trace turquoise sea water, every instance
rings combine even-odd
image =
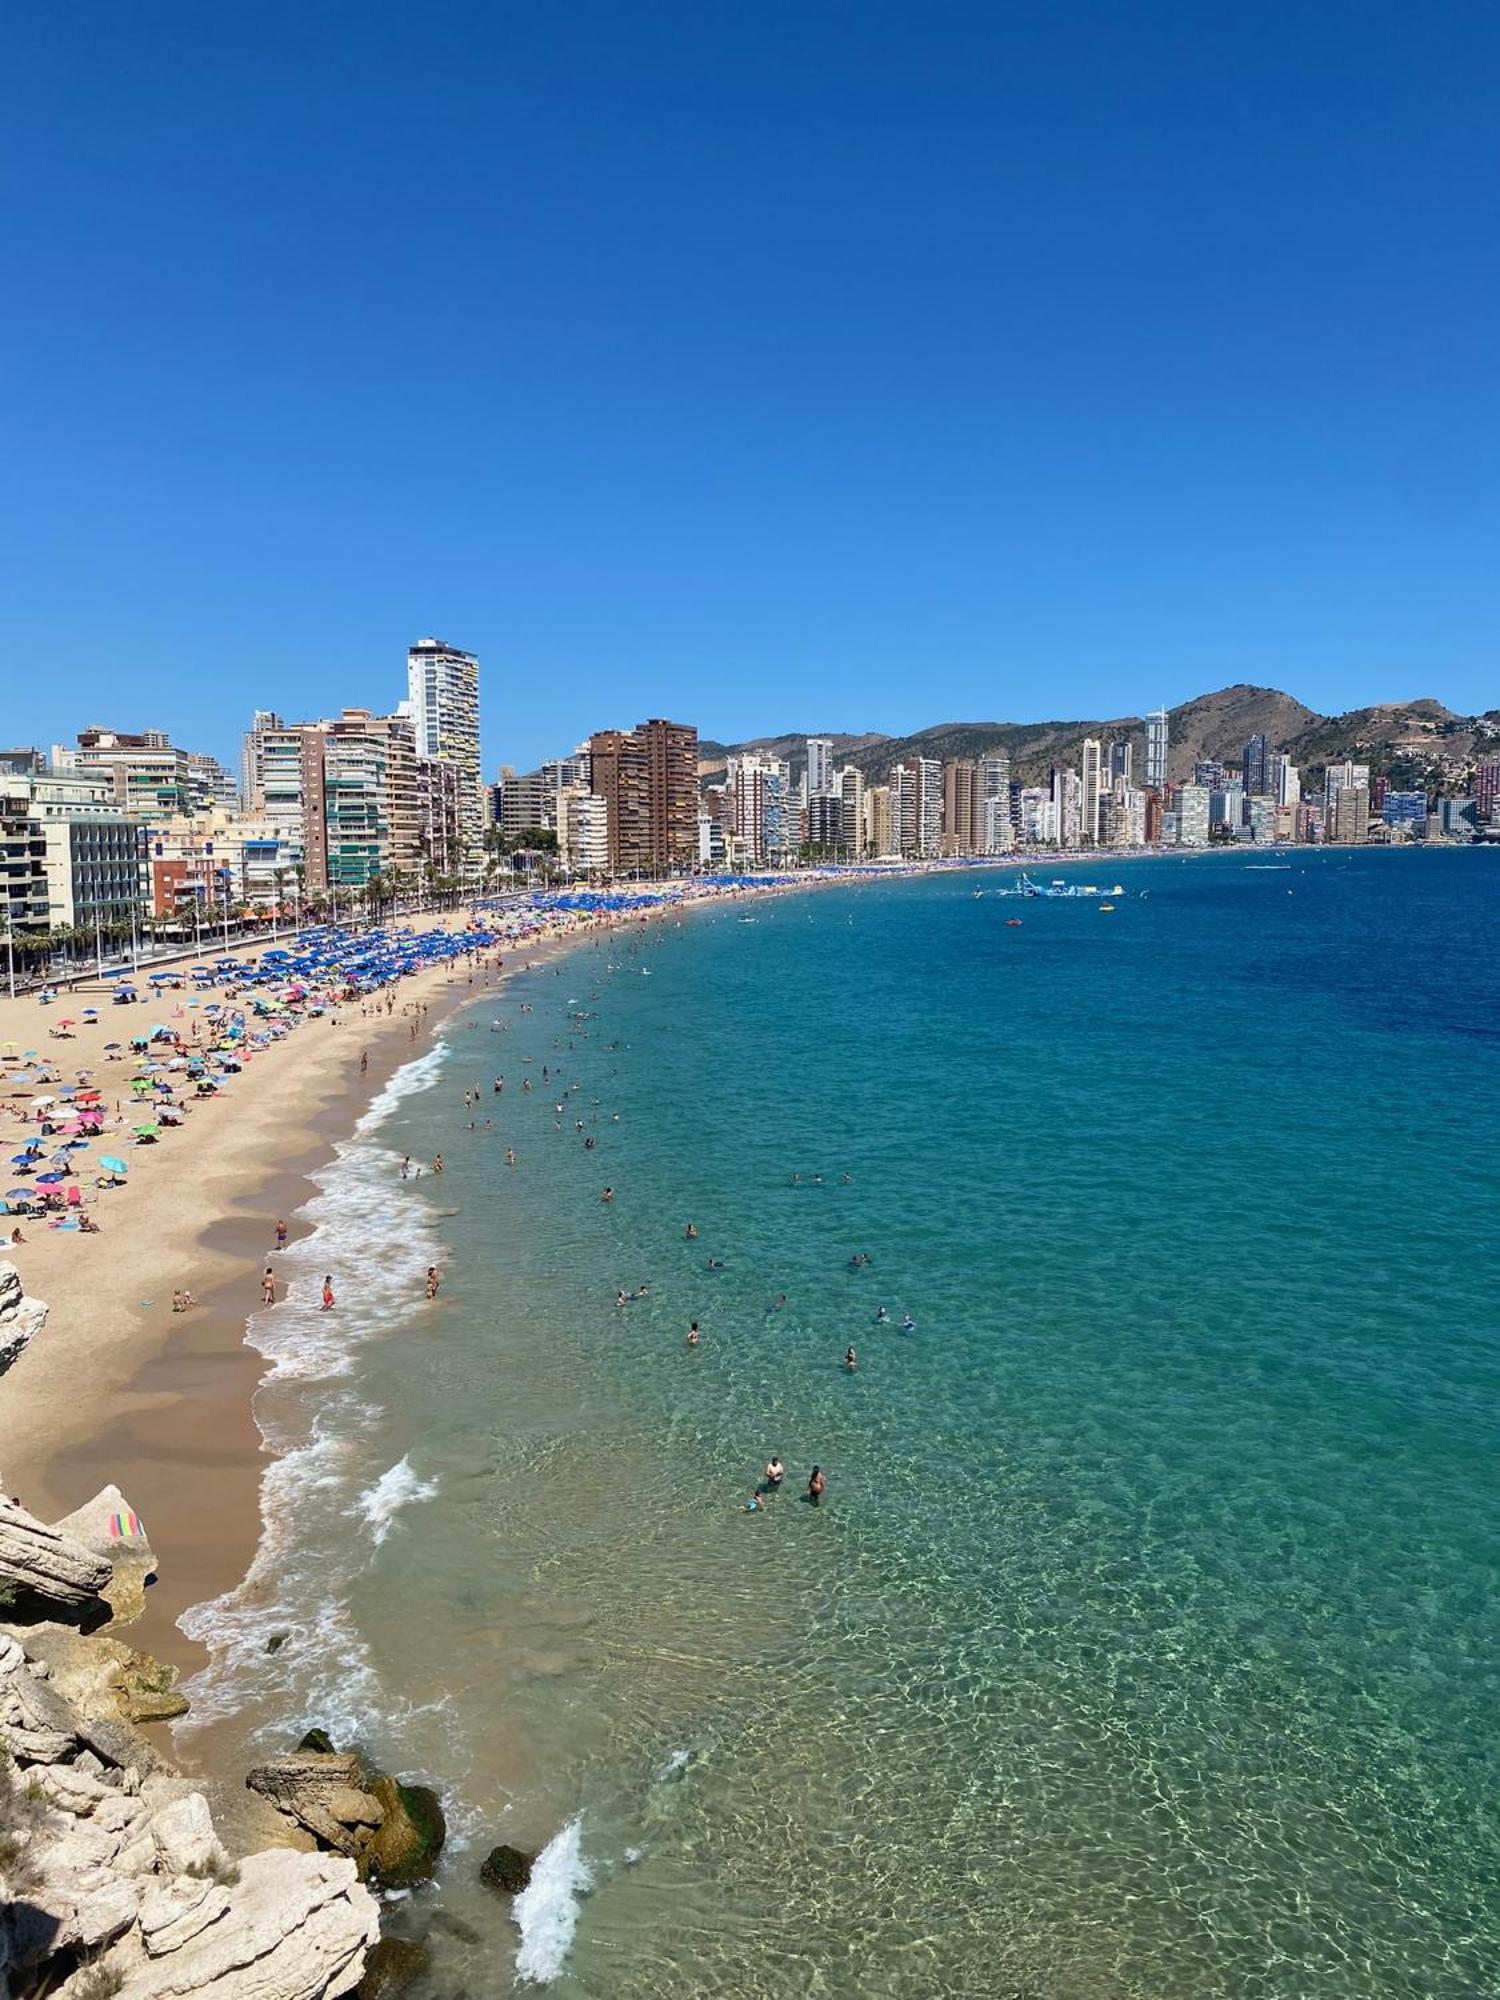
[[[1500,1181],[1500,854],[1469,851],[1113,862],[1069,873],[1126,887],[1117,908],[999,900],[993,871],[792,895],[587,948],[461,1013],[325,1176],[312,1238],[289,1254],[294,1297],[251,1329],[277,1367],[259,1412],[273,1446],[266,1553],[242,1592],[194,1616],[218,1652],[196,1689],[201,1717],[258,1744],[319,1721],[444,1789],[456,1830],[441,1889],[398,1913],[433,1944],[433,1993],[507,1994],[526,1976],[582,1996],[1000,1995],[1027,2000],[1467,2000],[1499,1991],[1500,1303],[1494,1264]],[[494,1839],[549,1850],[522,1924],[473,1877]],[[788,1463],[788,1488],[753,1515],[744,1503],[773,1450]],[[446,1174],[402,1185],[394,1163],[442,1151]],[[340,1312],[318,1316],[312,1291],[333,1269]],[[799,1497],[814,1460],[830,1480],[821,1508]],[[428,1262],[446,1274],[436,1309],[419,1303]]]

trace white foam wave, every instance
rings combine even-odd
[[[435,1079],[447,1059],[451,1044],[442,1039],[420,1056],[399,1068],[376,1094],[354,1127],[355,1137],[368,1137],[387,1119],[403,1099],[420,1091]]]
[[[192,1707],[178,1727],[185,1734],[237,1711],[248,1697],[318,1723],[340,1741],[368,1735],[389,1717],[374,1667],[345,1599],[365,1560],[346,1526],[352,1512],[381,1541],[401,1506],[431,1494],[403,1460],[369,1488],[368,1458],[360,1448],[382,1414],[353,1395],[346,1380],[360,1343],[403,1333],[421,1306],[426,1267],[441,1260],[441,1245],[425,1201],[402,1199],[398,1156],[368,1136],[402,1099],[430,1085],[447,1058],[447,1043],[440,1043],[394,1074],[329,1163],[312,1176],[316,1191],[299,1212],[312,1228],[276,1258],[285,1296],[248,1319],[247,1340],[270,1364],[256,1403],[256,1416],[271,1457],[261,1481],[261,1540],[247,1577],[236,1588],[184,1612],[179,1629],[208,1648],[211,1661],[185,1685]],[[336,1306],[321,1311],[322,1278],[332,1277]]]
[[[524,1984],[548,1985],[559,1976],[571,1947],[580,1911],[580,1899],[592,1885],[592,1874],[581,1852],[582,1815],[576,1815],[543,1849],[534,1865],[528,1885],[513,1901],[513,1914],[522,1936],[516,1959],[517,1979]]]
[[[411,1466],[409,1458],[404,1456],[398,1463],[387,1470],[376,1483],[359,1495],[358,1514],[369,1528],[376,1546],[383,1543],[398,1514],[409,1504],[434,1497],[438,1489],[435,1481],[425,1481],[419,1478]]]

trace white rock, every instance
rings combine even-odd
[[[141,1902],[140,1921],[144,1949],[150,1957],[161,1957],[180,1949],[228,1911],[231,1901],[229,1889],[213,1881],[184,1877],[148,1892]]]
[[[150,1824],[161,1871],[168,1876],[177,1876],[225,1865],[227,1858],[216,1837],[207,1801],[201,1793],[191,1792],[157,1811]]]
[[[25,1296],[19,1273],[10,1262],[0,1262],[0,1374],[6,1371],[45,1324],[49,1309],[44,1302]]]
[[[0,1582],[32,1593],[55,1604],[76,1608],[94,1603],[112,1575],[110,1563],[69,1536],[35,1518],[24,1509],[7,1499],[0,1501]]]
[[[241,1864],[241,1881],[229,1892],[228,1910],[178,1949],[127,1971],[119,2000],[161,2000],[211,1991],[215,2000],[339,2000],[359,1984],[366,1952],[379,1936],[377,1901],[357,1880],[355,1863],[342,1857],[274,1849],[252,1856]]]

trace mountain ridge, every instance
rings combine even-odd
[[[1330,716],[1322,714],[1281,690],[1242,682],[1195,697],[1169,710],[1169,782],[1189,780],[1196,762],[1209,759],[1237,766],[1247,738],[1264,732],[1274,750],[1288,752],[1307,782],[1318,780],[1328,764],[1352,758],[1412,789],[1433,789],[1461,778],[1480,753],[1500,752],[1500,708],[1465,717],[1431,697],[1371,705]],[[1144,762],[1144,717],[1122,716],[1113,718],[1014,722],[942,722],[899,737],[877,732],[810,731],[832,736],[835,763],[855,765],[873,783],[905,757],[972,757],[1001,747],[1010,753],[1013,778],[1032,783],[1044,778],[1053,762],[1076,763],[1085,737],[1132,742],[1134,771],[1139,779]],[[733,744],[700,740],[699,774],[708,780],[724,772],[727,756],[756,749],[788,760],[795,776],[805,765],[805,735],[786,733]]]

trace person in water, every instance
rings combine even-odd
[[[685,1236],[686,1240],[697,1240],[699,1233],[695,1224],[689,1222],[685,1230]]]
[[[268,1264],[263,1273],[261,1287],[263,1304],[270,1304],[275,1303],[275,1280],[273,1267]]]
[[[612,1202],[614,1198],[614,1191],[612,1186],[606,1186],[600,1199],[606,1203]]]
[[[436,1265],[427,1267],[426,1280],[426,1299],[431,1300],[436,1297],[440,1286],[440,1273]]]
[[[909,1313],[903,1316],[902,1327],[902,1331],[908,1333],[916,1330],[916,1323]]]
[[[878,1306],[874,1317],[876,1323],[886,1323],[889,1319],[889,1314],[883,1304]]]
[[[819,1505],[826,1488],[826,1480],[819,1466],[815,1464],[811,1471],[808,1484],[808,1496],[812,1505]]]
[[[857,1359],[855,1347],[851,1345],[847,1348],[844,1358],[844,1365],[847,1371],[854,1372],[857,1366]]]
[[[288,1226],[284,1219],[278,1219],[275,1228],[276,1249],[280,1251],[285,1248],[288,1235]]]
[[[778,1456],[773,1455],[765,1468],[765,1489],[773,1492],[778,1490],[784,1481],[784,1467]]]
[[[691,1324],[687,1337],[687,1345],[694,1347],[700,1345],[700,1331],[698,1323],[694,1320]]]
[[[332,1283],[331,1274],[326,1274],[322,1285],[321,1310],[326,1311],[334,1307],[335,1297]]]

